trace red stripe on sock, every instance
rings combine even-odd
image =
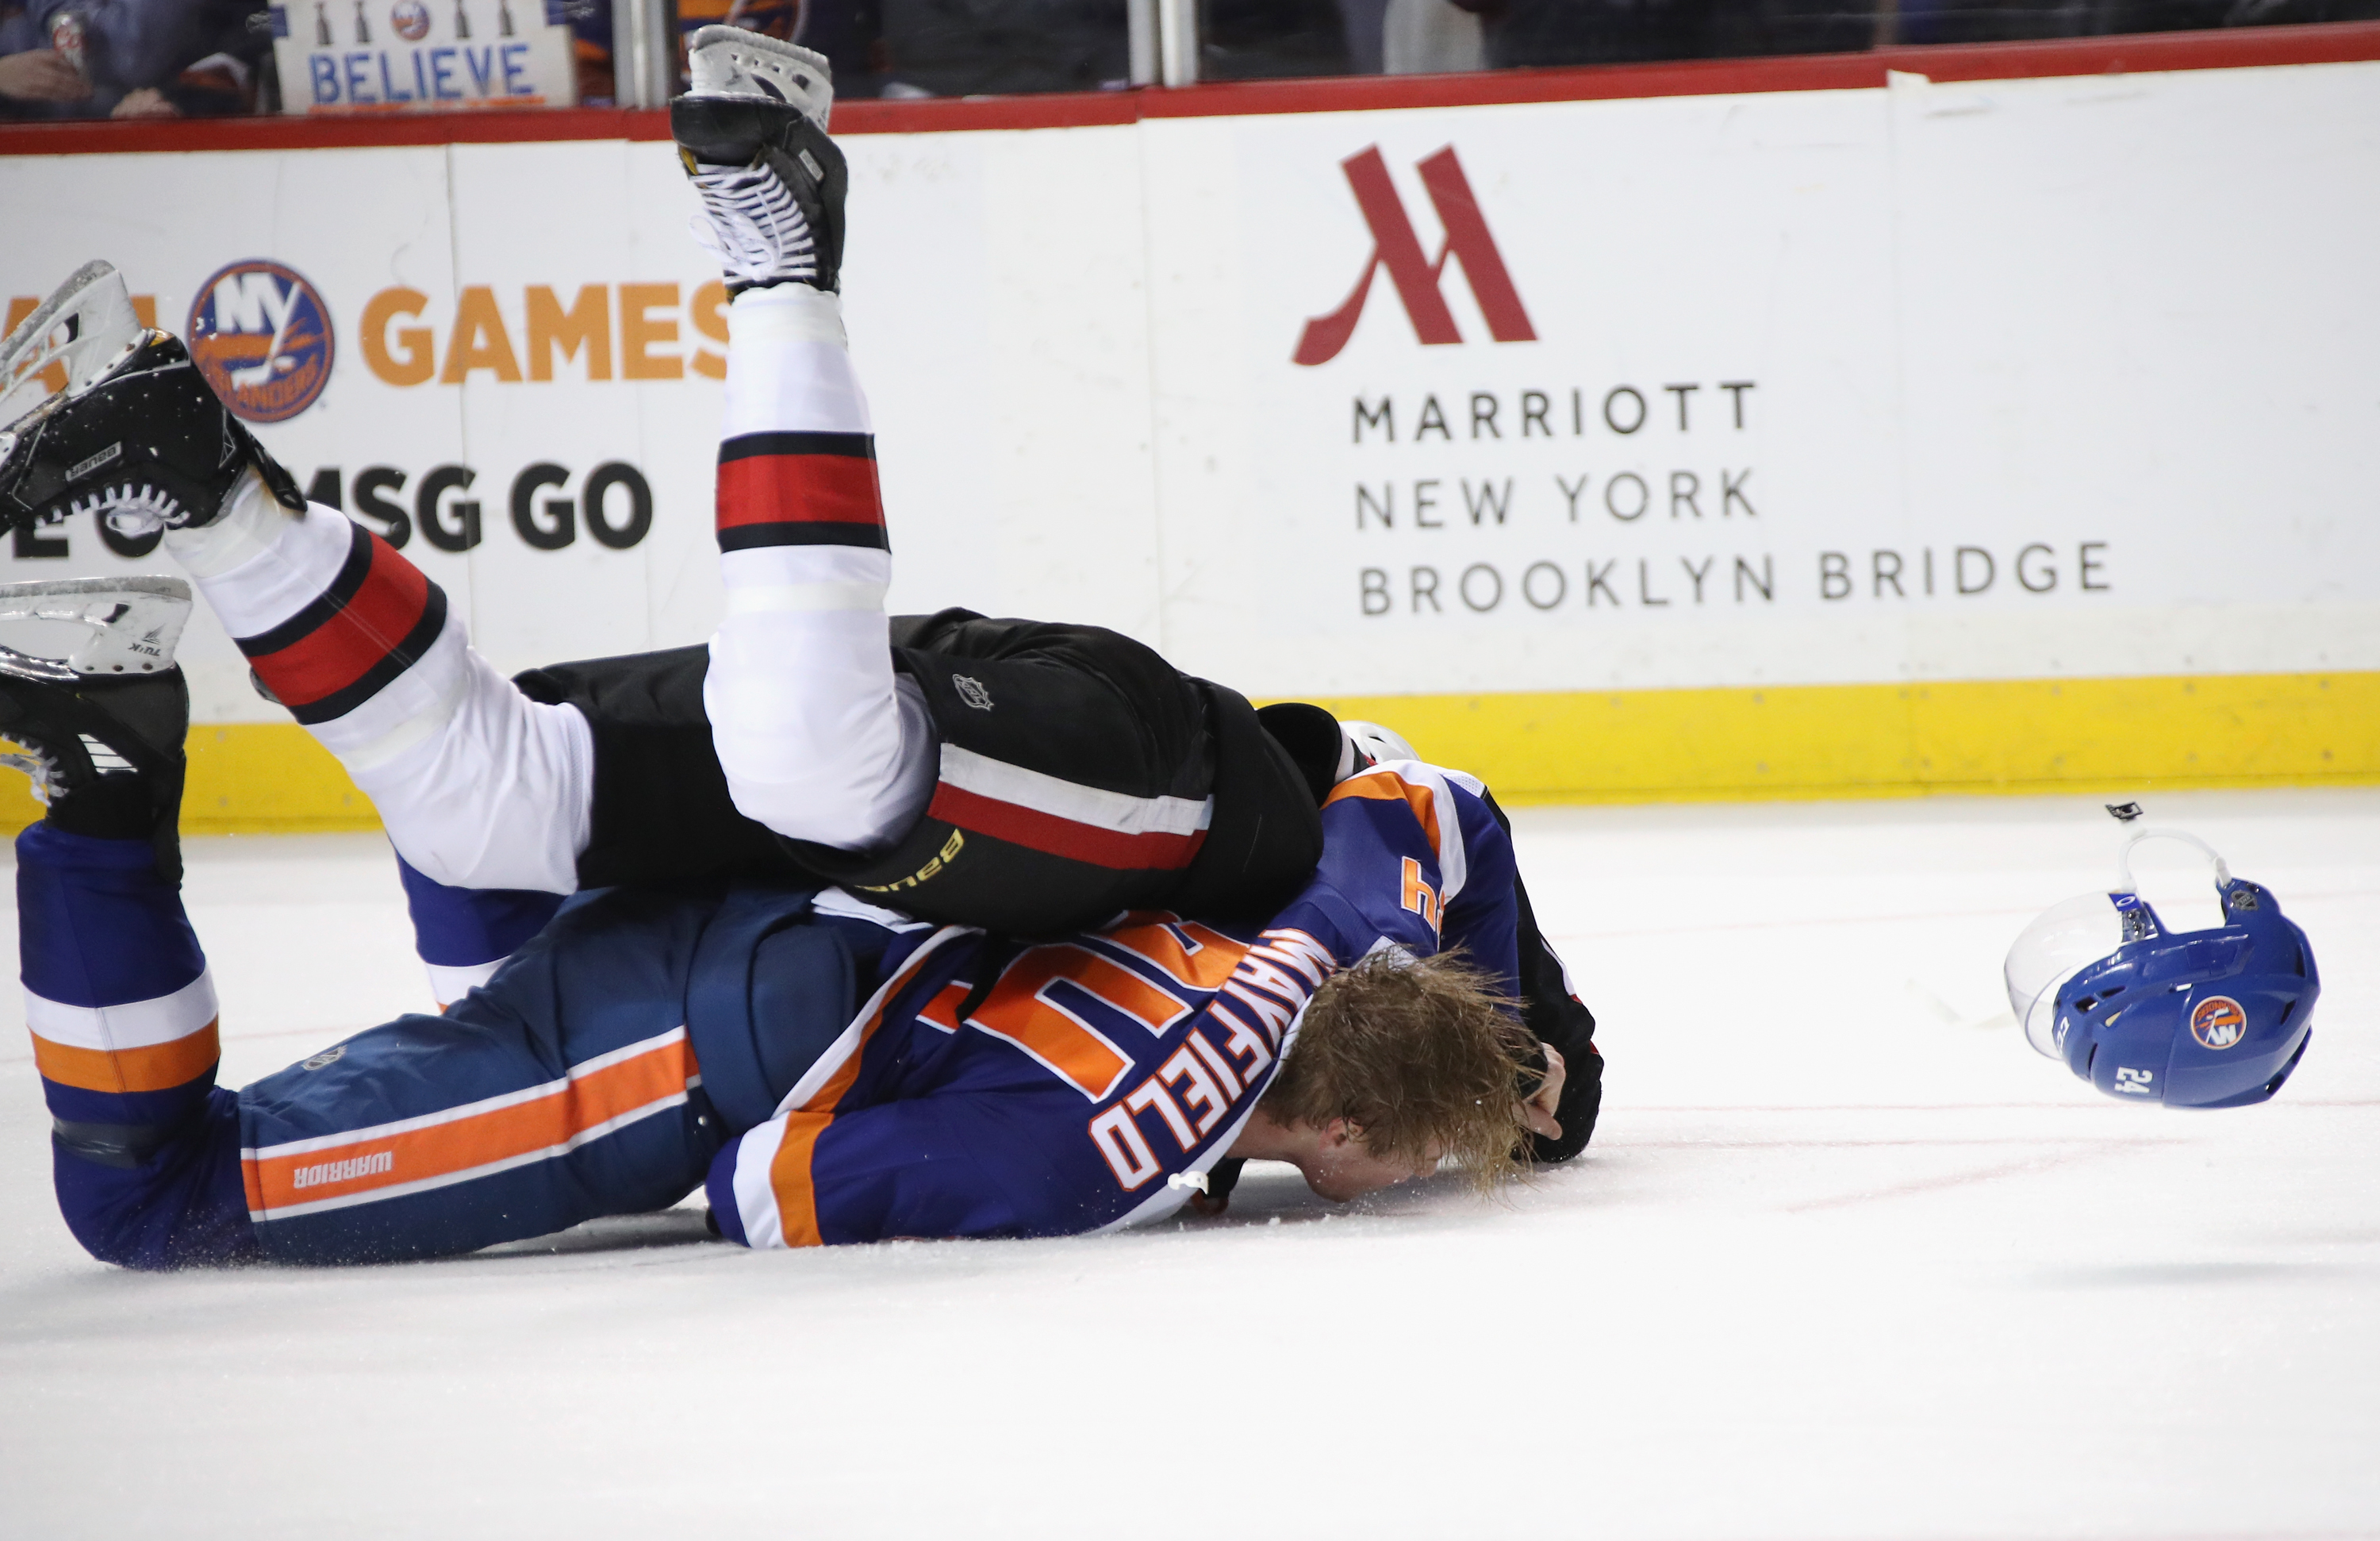
[[[259,675],[281,702],[293,708],[310,704],[348,686],[387,658],[419,624],[430,601],[431,587],[425,576],[377,536],[372,535],[370,566],[352,601],[306,637],[280,649],[249,660]]]
[[[884,522],[875,461],[853,456],[802,455],[747,456],[720,465],[717,486],[717,528],[722,529],[766,523],[844,523],[882,527]]]
[[[1207,836],[1204,830],[1184,834],[1162,831],[1126,833],[1082,823],[942,783],[938,786],[925,816],[1018,845],[1091,865],[1118,870],[1178,870],[1188,867]]]

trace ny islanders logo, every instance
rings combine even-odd
[[[265,259],[232,262],[210,278],[197,293],[185,332],[195,364],[233,414],[250,422],[274,423],[295,417],[320,397],[331,376],[335,344],[327,304],[312,284],[289,267]]]
[[[1374,145],[1341,163],[1373,243],[1373,249],[1348,297],[1337,310],[1307,321],[1293,355],[1294,364],[1311,367],[1330,361],[1344,348],[1361,317],[1377,275],[1384,267],[1421,343],[1426,346],[1456,345],[1464,339],[1439,286],[1449,257],[1456,258],[1494,341],[1500,343],[1536,341],[1536,335],[1476,198],[1451,145],[1420,161],[1415,167],[1446,237],[1435,260],[1427,259],[1378,148]]]
[[[2210,1050],[2226,1050],[2237,1046],[2244,1038],[2247,1024],[2243,1009],[2235,1000],[2225,996],[2212,996],[2199,1002],[2192,1012],[2190,1021],[2191,1033],[2201,1045]]]

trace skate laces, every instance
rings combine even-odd
[[[814,236],[789,187],[767,165],[715,167],[691,174],[689,179],[702,203],[702,213],[688,222],[696,242],[719,261],[729,283],[745,285],[815,280],[818,273]]]

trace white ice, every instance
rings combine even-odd
[[[895,1245],[762,1256],[706,1241],[691,1208],[434,1266],[136,1277],[83,1257],[54,1213],[42,1100],[27,1051],[0,1051],[0,1533],[11,1536],[544,1536],[1685,1537],[2307,1537],[2380,1533],[2380,791],[2160,795],[2150,811],[2207,837],[2310,931],[2326,980],[2310,1057],[2273,1104],[2203,1114],[2115,1105],[2026,1049],[1998,991],[2004,947],[2038,908],[2108,883],[2116,827],[2080,797],[1522,812],[1522,856],[1542,914],[1602,1021],[1609,1094],[1591,1154],[1501,1206],[1477,1203],[1450,1176],[1352,1208],[1311,1199],[1286,1169],[1252,1171],[1226,1219],[1094,1241]],[[192,842],[188,894],[222,986],[228,1082],[239,1083],[424,998],[385,846],[359,838]],[[2204,880],[2178,845],[2142,863],[2149,895],[2199,896]]]

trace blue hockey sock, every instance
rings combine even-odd
[[[21,972],[36,1062],[55,1123],[57,1193],[69,1227],[95,1256],[130,1267],[164,1267],[237,1256],[247,1232],[247,1207],[240,1191],[235,1099],[213,1089],[219,1051],[216,1005],[211,979],[176,886],[158,878],[150,841],[103,839],[65,832],[44,820],[17,839]]]
[[[417,951],[427,969],[434,994],[443,1009],[491,978],[501,964],[546,927],[565,900],[563,895],[539,891],[476,890],[442,885],[426,877],[399,856],[400,876],[416,933]]]

